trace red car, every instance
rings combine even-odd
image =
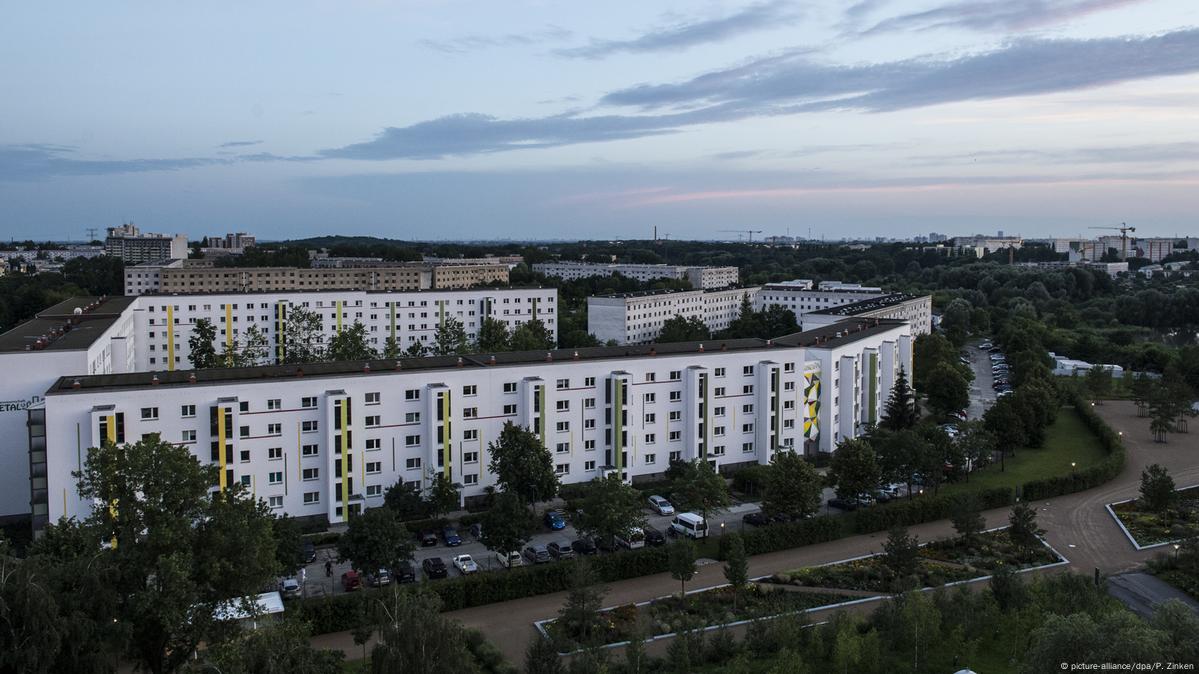
[[[353,570],[351,570],[342,574],[341,579],[344,590],[348,592],[360,589],[362,583],[361,578],[357,572]]]

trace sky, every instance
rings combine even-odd
[[[649,238],[737,239],[736,229],[824,239],[1003,232],[1028,237],[1096,235],[1125,221],[1142,236],[1199,235],[1199,3],[1194,0],[954,0],[582,2],[543,0],[305,0],[193,3],[132,1],[3,4],[0,20],[0,237],[80,239],[86,230],[133,221],[144,230],[202,236],[245,230],[267,240],[342,233],[419,240],[582,239]]]

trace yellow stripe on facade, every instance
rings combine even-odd
[[[340,428],[342,469],[341,490],[342,512],[343,520],[348,520],[348,498],[349,494],[348,483],[350,476],[350,472],[348,463],[349,459],[348,434],[348,399],[342,399],[340,407],[341,430]],[[339,326],[340,330],[340,308],[339,310]]]
[[[167,305],[167,331],[168,363],[168,371],[175,371],[175,354],[173,305]]]
[[[226,472],[226,443],[227,431],[225,423],[225,412],[224,408],[218,406],[218,457],[220,473],[219,474],[219,487],[221,492],[225,491],[227,487]]]
[[[443,436],[443,476],[448,479],[451,477],[451,436],[450,409],[450,394],[448,389],[443,395],[442,403],[443,411],[443,423],[444,427]]]
[[[232,304],[226,304],[226,319],[225,323],[226,339],[226,347],[227,359],[226,366],[231,367],[232,363],[227,361],[232,357],[234,341],[233,340],[233,329],[232,308]]]

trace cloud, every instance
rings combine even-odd
[[[518,46],[530,46],[569,39],[574,35],[572,31],[552,25],[536,31],[491,36],[478,34],[472,34],[444,40],[425,39],[420,42],[424,47],[449,54],[461,54],[485,49]]]
[[[474,113],[452,115],[383,130],[374,139],[317,153],[324,157],[356,159],[426,159],[638,138],[678,132],[690,126],[754,118],[835,110],[886,112],[964,101],[998,99],[1084,89],[1139,79],[1199,72],[1199,28],[1146,37],[1060,40],[1020,39],[993,51],[942,58],[923,58],[859,65],[832,65],[811,61],[807,52],[789,52],[758,59],[732,68],[710,72],[679,83],[636,86],[609,93],[600,99],[600,105],[638,108],[641,114],[615,114],[584,116],[573,112],[543,117],[505,119]]]
[[[256,145],[263,143],[263,140],[245,140],[241,141],[232,141],[223,143],[217,147],[221,148],[229,148],[244,147]]]
[[[1081,16],[1139,3],[1144,0],[963,0],[921,11],[902,14],[881,20],[864,29],[851,31],[863,35],[896,31],[922,31],[940,29],[965,29],[983,32],[1001,31],[1006,32],[1022,31],[1043,26],[1061,24]],[[845,25],[862,25],[866,16],[874,12],[882,3],[877,0],[865,0],[850,8],[846,13]]]
[[[1029,162],[1061,164],[1190,163],[1199,163],[1199,142],[1185,140],[1184,142],[1064,149],[1027,149],[986,150],[977,152],[942,155],[928,155],[909,158],[910,163],[920,165],[981,162],[988,163],[1025,163]]]
[[[15,182],[36,181],[52,177],[69,176],[87,176],[179,170],[217,164],[227,164],[230,160],[210,158],[144,159],[102,160],[80,159],[75,157],[76,150],[72,147],[46,144],[0,145],[0,182]]]
[[[715,19],[670,25],[654,29],[635,38],[624,40],[592,40],[588,45],[554,50],[557,55],[573,58],[600,59],[619,53],[643,53],[682,49],[702,44],[717,42],[750,32],[777,27],[794,22],[799,16],[782,0],[751,5],[733,14]]]

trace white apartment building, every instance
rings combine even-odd
[[[748,297],[752,305],[758,287],[712,290],[662,291],[645,291],[588,297],[588,331],[602,343],[613,340],[618,344],[648,343],[657,339],[665,322],[677,315],[686,318],[698,318],[713,331],[725,329],[738,317],[743,299]]]
[[[489,445],[509,422],[531,429],[551,452],[557,474],[568,484],[615,472],[628,481],[652,479],[664,472],[671,459],[707,460],[723,471],[769,460],[775,451],[827,452],[879,419],[899,369],[912,370],[912,334],[908,323],[866,318],[770,340],[752,339],[452,357],[178,372],[64,376],[52,384],[43,405],[29,411],[29,431],[41,461],[31,492],[37,528],[62,516],[85,517],[95,505],[79,496],[71,472],[81,468],[90,448],[106,442],[134,442],[153,433],[189,448],[202,463],[219,466],[218,490],[240,482],[278,513],[330,522],[342,522],[348,513],[381,505],[387,488],[399,481],[423,484],[439,472],[461,485],[464,499],[479,497],[495,480],[487,471]]]
[[[832,281],[821,282],[816,288],[812,281],[804,279],[764,285],[754,298],[754,307],[756,311],[761,311],[771,306],[781,306],[794,312],[798,320],[804,314],[884,296],[890,294],[880,288]]]
[[[533,271],[546,275],[571,280],[601,276],[608,276],[618,273],[629,278],[643,282],[661,279],[688,279],[694,289],[708,289],[725,288],[736,285],[739,279],[739,271],[737,267],[713,267],[648,264],[599,263],[563,261],[555,262],[536,263],[532,267]]]
[[[134,264],[172,258],[186,258],[188,254],[187,236],[181,234],[169,235],[142,232],[130,222],[117,227],[107,228],[104,249],[106,254],[120,258],[126,262]]]
[[[911,331],[914,336],[931,333],[932,327],[932,299],[931,295],[917,296],[897,293],[821,310],[806,313],[800,318],[801,328],[805,330],[834,325],[848,319],[863,319],[872,318],[905,321],[911,325]]]

